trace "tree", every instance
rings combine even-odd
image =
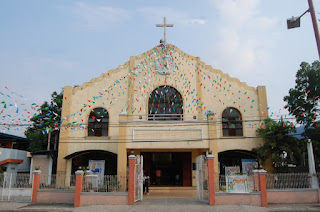
[[[284,99],[287,103],[286,107],[290,113],[295,117],[297,122],[304,125],[305,130],[304,135],[307,138],[312,139],[313,143],[316,163],[320,165],[320,145],[319,132],[320,134],[319,125],[319,119],[320,87],[320,61],[315,61],[311,65],[305,62],[302,62],[298,71],[296,75],[296,83],[295,88],[291,88],[289,91],[289,95],[284,97]]]
[[[46,145],[48,141],[48,133],[52,131],[56,128],[60,127],[61,116],[62,102],[63,94],[62,92],[58,94],[57,92],[53,92],[51,96],[51,100],[50,104],[45,101],[40,107],[38,111],[39,113],[35,115],[30,119],[33,123],[33,125],[27,129],[25,134],[30,142],[28,149],[28,151],[34,152],[37,151],[46,150]]]
[[[303,162],[302,158],[303,148],[303,144],[295,137],[291,134],[296,132],[296,130],[291,123],[282,121],[281,119],[278,123],[270,118],[264,120],[265,125],[257,130],[257,136],[263,138],[264,142],[265,143],[261,146],[252,150],[257,154],[259,161],[263,164],[270,158],[272,159],[273,165],[276,172],[280,172],[287,171],[288,164],[298,164],[298,162]]]

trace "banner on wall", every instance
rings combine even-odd
[[[226,192],[231,193],[249,193],[248,184],[248,182],[247,175],[229,175],[231,176],[226,176]]]
[[[100,185],[104,183],[104,179],[105,165],[105,160],[89,160],[89,165],[90,171],[92,171],[94,175],[98,175],[99,177],[99,183]]]
[[[225,174],[226,176],[239,174],[240,172],[240,167],[238,166],[226,166],[225,169]]]

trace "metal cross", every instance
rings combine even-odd
[[[166,44],[166,27],[173,27],[173,24],[166,24],[166,17],[164,17],[163,21],[164,19],[163,24],[156,24],[156,27],[164,27],[164,39],[163,37],[164,41],[164,44]]]

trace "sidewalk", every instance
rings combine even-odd
[[[85,212],[89,211],[94,212],[106,211],[111,212],[124,212],[122,211],[131,212],[172,212],[170,211],[179,212],[186,212],[190,211],[205,212],[230,212],[260,212],[271,211],[269,212],[278,211],[320,211],[320,203],[314,204],[270,204],[268,208],[256,207],[255,206],[239,205],[233,206],[235,205],[212,206],[201,204],[196,205],[184,203],[182,199],[180,199],[179,202],[174,203],[174,201],[162,201],[161,204],[156,203],[154,204],[137,204],[133,206],[125,205],[114,205],[104,206],[100,205],[94,206],[87,206],[75,208],[71,205],[55,204],[34,204],[28,203],[6,202],[0,202],[0,211],[36,211],[47,212],[51,211],[68,212],[72,211],[77,212]]]

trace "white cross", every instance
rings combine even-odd
[[[164,27],[164,39],[163,37],[164,40],[164,44],[166,44],[166,27],[173,27],[173,24],[166,24],[166,17],[164,17],[163,21],[164,19],[164,24],[156,24],[156,27]]]

